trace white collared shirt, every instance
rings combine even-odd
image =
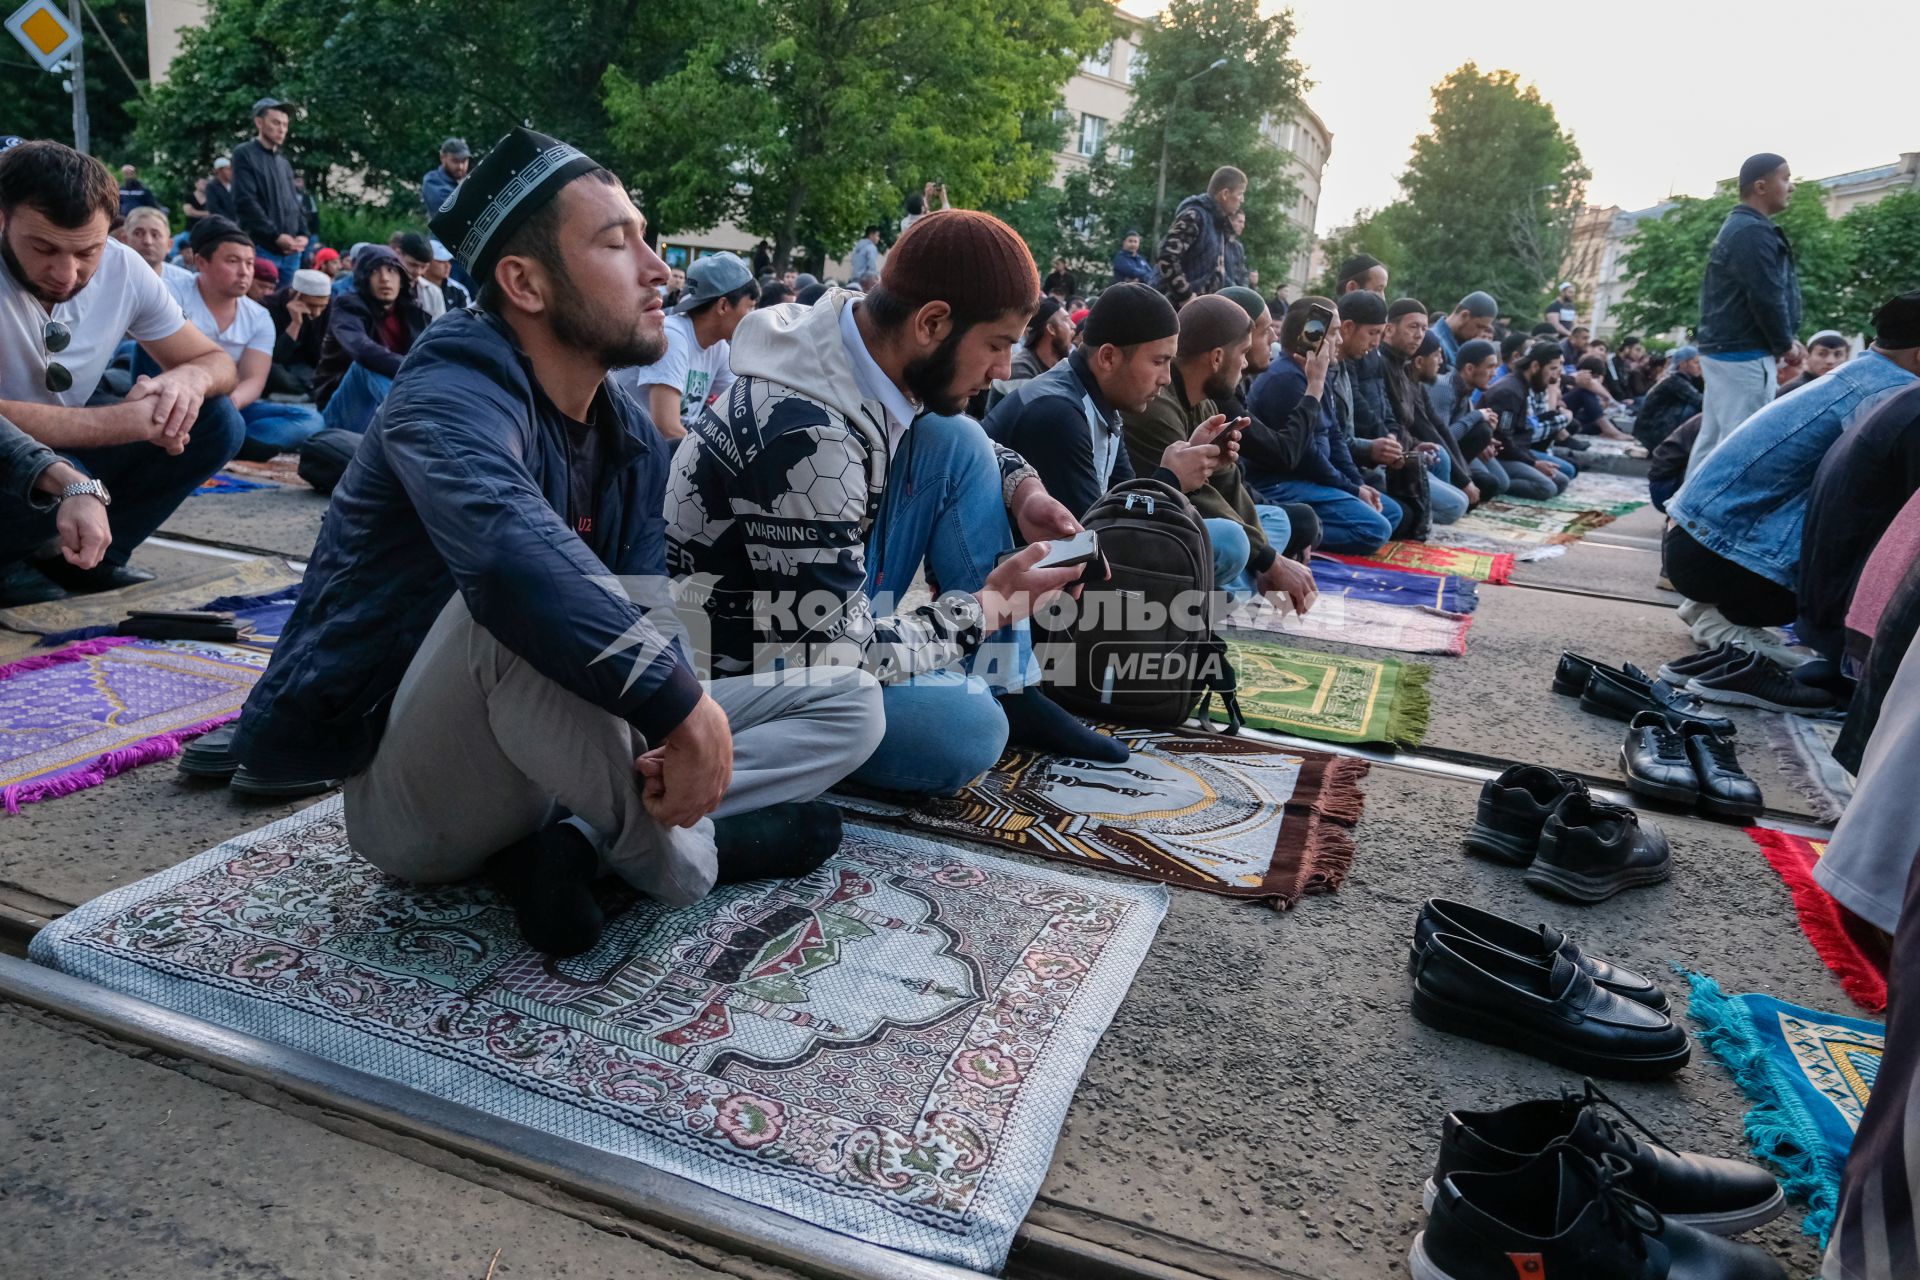
[[[891,458],[918,411],[917,407],[872,358],[860,333],[855,316],[856,304],[851,302],[840,310],[840,329],[843,345],[848,355],[856,382],[864,399],[878,401],[884,409],[887,419],[889,454]]]

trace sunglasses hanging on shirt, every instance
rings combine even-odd
[[[61,394],[71,389],[74,381],[71,371],[52,357],[64,352],[70,344],[72,335],[68,327],[60,320],[48,320],[43,331],[43,339],[49,358],[44,380],[45,389],[51,394]]]

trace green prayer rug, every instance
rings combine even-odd
[[[1401,747],[1417,746],[1427,731],[1430,709],[1429,666],[1387,658],[1371,658],[1291,648],[1267,643],[1228,641],[1237,679],[1239,707],[1247,726],[1324,741],[1352,743],[1387,743]],[[1225,711],[1213,705],[1212,719],[1224,722]]]

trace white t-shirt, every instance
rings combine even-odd
[[[151,266],[126,244],[109,239],[94,276],[78,294],[48,311],[0,264],[0,399],[82,408],[94,391],[124,336],[143,342],[165,339],[186,325],[181,307]],[[65,351],[50,356],[45,344],[45,329],[50,318],[64,323],[72,337]],[[69,390],[55,395],[44,388],[49,362],[61,363],[74,378]]]
[[[656,385],[673,387],[681,393],[681,425],[691,427],[708,401],[724,393],[734,379],[730,364],[730,343],[724,339],[704,348],[700,347],[690,318],[684,314],[667,317],[664,326],[668,345],[666,353],[652,365],[634,367],[628,371],[627,386],[645,406],[646,400],[641,388]]]
[[[218,329],[216,320],[200,293],[197,276],[189,275],[186,279],[170,281],[169,286],[189,323],[214,342],[238,365],[247,350],[258,350],[271,357],[276,340],[271,315],[262,305],[246,297],[239,298],[233,320],[229,328],[223,331]]]
[[[162,262],[160,272],[160,277],[164,283],[170,285],[179,280],[197,280],[196,273],[178,264],[171,262]]]

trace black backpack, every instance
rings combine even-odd
[[[1136,479],[1115,485],[1085,514],[1084,527],[1096,532],[1109,576],[1104,582],[1090,578],[1078,605],[1063,601],[1053,612],[1072,611],[1072,625],[1054,633],[1057,649],[1048,656],[1070,658],[1071,678],[1050,684],[1048,695],[1063,707],[1094,720],[1130,726],[1174,727],[1191,716],[1204,693],[1219,692],[1228,708],[1231,734],[1240,727],[1232,668],[1214,627],[1220,600],[1214,589],[1211,541],[1201,515],[1180,491],[1156,479]],[[1044,636],[1047,619],[1035,619]]]
[[[363,438],[361,433],[328,427],[301,444],[297,474],[322,495],[330,494],[343,476]]]

